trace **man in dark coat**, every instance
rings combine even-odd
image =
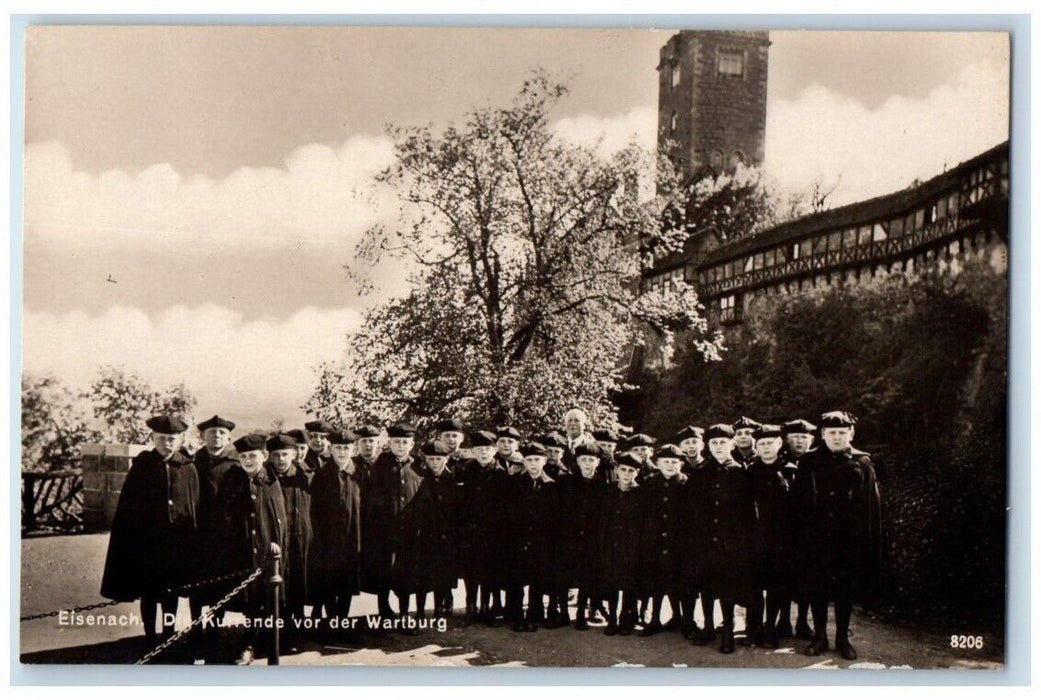
[[[551,590],[555,582],[555,570],[556,558],[551,543],[556,540],[560,506],[560,496],[556,482],[545,474],[546,449],[538,443],[527,443],[521,450],[524,460],[525,472],[513,477],[510,502],[512,521],[510,529],[510,586],[514,599],[527,587],[528,591],[528,608],[523,620],[514,621],[513,631],[535,632],[545,620],[543,596]]]
[[[195,566],[194,551],[200,491],[196,467],[178,448],[187,425],[177,416],[159,415],[145,422],[152,431],[153,448],[134,457],[123,484],[113,521],[100,592],[104,597],[120,601],[132,601],[139,598],[146,643],[153,646],[158,641],[155,627],[158,606],[162,605],[162,612],[176,616],[178,595],[170,590],[191,582],[198,576]],[[163,635],[173,635],[173,625],[163,624]]]
[[[321,466],[323,461],[329,458],[329,443],[328,437],[335,429],[328,421],[317,419],[305,423],[305,428],[309,450],[302,465],[305,472],[312,476]]]
[[[721,653],[734,653],[734,606],[739,601],[747,601],[751,593],[751,535],[755,519],[755,507],[747,470],[733,458],[734,427],[724,424],[715,424],[705,431],[708,453],[705,463],[692,477],[690,489],[693,520],[688,561],[695,567],[692,577],[701,591],[705,625],[704,631],[693,639],[697,645],[711,644],[715,637],[713,614],[714,601],[719,599],[723,618],[723,629],[720,647]]]
[[[351,455],[351,435],[344,431],[336,431],[330,434],[330,459],[317,472],[311,482],[311,517],[314,534],[313,545],[315,569],[313,579],[316,588],[315,607],[324,605],[330,616],[345,618],[349,615],[353,596],[360,592],[361,559],[361,488],[357,475],[357,466]]]
[[[231,534],[230,547],[225,554],[232,571],[262,569],[267,572],[274,543],[284,555],[287,549],[286,511],[281,487],[267,464],[268,455],[265,435],[249,434],[233,443],[239,455],[239,468],[228,471],[224,483],[226,496],[221,499],[222,517]],[[269,609],[267,577],[265,573],[247,587],[228,604],[228,609],[242,613],[251,620],[260,620],[267,631],[273,623],[273,611]],[[258,625],[247,626],[236,665],[249,665],[254,658],[254,646],[259,640]],[[280,573],[284,579],[286,558],[282,556]],[[285,601],[285,587],[279,587],[280,603]]]
[[[615,467],[617,479],[605,493],[600,548],[600,582],[608,601],[608,623],[604,633],[609,636],[617,634],[628,635],[632,633],[636,622],[636,599],[639,594],[640,562],[640,542],[644,513],[642,493],[645,489],[634,481],[641,465],[631,454],[622,454],[618,459]],[[621,613],[619,616],[619,597],[621,597]]]
[[[203,447],[194,454],[194,463],[198,474],[200,490],[197,537],[196,545],[199,579],[206,579],[229,573],[224,555],[228,545],[228,533],[219,518],[222,483],[227,472],[238,465],[237,453],[231,443],[231,434],[236,424],[215,414],[209,419],[196,425],[203,439]],[[236,581],[226,581],[222,583],[196,590],[189,598],[192,617],[196,618],[202,613],[204,605],[212,605],[228,590],[235,585]],[[204,629],[201,625],[193,632],[195,644],[200,644],[204,635],[216,642],[217,627],[213,624]]]
[[[849,640],[848,632],[853,601],[869,599],[876,591],[882,558],[881,496],[870,456],[852,446],[855,418],[843,410],[822,414],[820,421],[822,446],[804,455],[799,464],[799,473],[793,485],[792,496],[799,566],[803,593],[809,598],[814,620],[815,638],[805,651],[809,655],[819,655],[828,649],[827,624],[828,602],[835,603],[836,629],[835,647],[844,659],[853,660],[857,655]]]
[[[783,423],[782,432],[785,444],[779,459],[788,464],[784,474],[790,489],[797,475],[799,460],[812,448],[818,427],[802,418]],[[797,603],[797,620],[794,631],[791,624],[791,601],[782,601],[778,631],[778,637],[784,638],[793,636],[808,641],[813,639],[814,635],[808,621],[809,601],[801,598]],[[794,551],[794,542],[789,542],[788,551]],[[792,574],[796,575],[793,564]]]
[[[688,479],[681,471],[684,455],[676,445],[665,444],[656,451],[654,459],[659,472],[644,482],[644,515],[641,539],[641,565],[644,593],[648,595],[652,606],[651,618],[640,635],[650,636],[666,629],[661,622],[663,600],[668,596],[674,616],[666,628],[671,629],[678,627],[681,615],[680,604],[680,569],[682,561],[682,541],[686,534],[687,501],[686,484]]]
[[[778,645],[777,620],[784,606],[790,601],[791,575],[791,508],[787,473],[793,467],[779,457],[782,444],[781,426],[765,424],[757,428],[755,434],[757,456],[748,468],[757,515],[753,536],[753,590],[746,619],[746,640],[774,650]],[[766,595],[766,618],[763,626],[763,590]]]
[[[735,431],[733,457],[738,463],[747,468],[755,457],[754,431],[761,424],[757,421],[742,415],[732,426]]]
[[[389,594],[395,583],[395,558],[401,513],[415,495],[422,480],[422,468],[411,454],[414,442],[415,428],[405,423],[396,423],[387,429],[389,449],[378,456],[362,491],[362,567],[363,591],[377,594],[379,615],[387,619],[396,616],[389,603]],[[407,594],[403,591],[396,591],[399,602],[399,616],[407,615],[409,603]]]
[[[284,586],[287,603],[281,614],[286,621],[286,632],[282,638],[289,653],[295,652],[298,636],[297,632],[305,617],[305,605],[313,603],[312,548],[314,539],[311,518],[311,485],[312,477],[305,473],[297,461],[297,441],[285,434],[273,436],[267,440],[266,446],[271,466],[282,492],[286,518],[286,548],[282,555],[285,566]]]
[[[355,428],[353,434],[355,441],[355,453],[352,459],[355,464],[355,477],[359,484],[364,486],[372,471],[373,466],[380,453],[379,448],[380,428],[369,424],[364,424]]]

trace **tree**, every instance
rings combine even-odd
[[[552,136],[548,113],[568,90],[542,73],[534,73],[507,108],[472,110],[462,127],[450,126],[439,136],[427,128],[391,128],[397,161],[378,176],[378,181],[397,190],[401,203],[397,225],[370,228],[355,255],[367,270],[385,260],[411,264],[410,293],[368,311],[361,330],[348,336],[345,361],[320,368],[317,388],[305,409],[337,420],[409,418],[421,423],[451,413],[484,424],[509,421],[535,429],[558,423],[564,411],[577,403],[602,422],[615,420],[610,395],[622,387],[622,351],[637,340],[641,322],[661,333],[688,328],[700,348],[715,349],[720,339],[709,332],[695,294],[688,287],[642,297],[638,292],[639,254],[633,243],[657,235],[661,225],[662,196],[640,201],[637,185],[653,175],[654,159],[633,145],[604,161],[592,149],[570,145]]]
[[[21,463],[23,471],[34,472],[73,468],[80,456],[80,447],[83,443],[97,441],[101,435],[92,427],[90,413],[83,401],[79,399],[54,376],[49,374],[39,375],[25,373],[22,378],[21,401]]]
[[[176,415],[191,423],[191,415],[196,405],[196,399],[182,382],[174,385],[163,392],[156,391],[140,376],[119,367],[105,366],[100,369],[97,377],[91,385],[86,396],[90,401],[103,439],[116,443],[148,444],[151,434],[144,422],[155,414],[166,413]]]

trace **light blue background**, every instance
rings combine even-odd
[[[650,669],[396,668],[321,667],[237,668],[233,667],[31,666],[18,663],[19,625],[11,623],[11,683],[15,685],[149,684],[178,685],[327,685],[334,684],[463,685],[514,684],[595,685],[695,684],[700,685],[821,685],[872,684],[969,685],[1026,684],[1030,682],[1030,467],[1029,436],[1030,378],[1029,344],[1030,186],[1030,17],[1026,15],[593,15],[571,16],[522,15],[502,16],[472,15],[355,16],[315,15],[15,15],[11,17],[11,272],[11,465],[20,465],[19,400],[22,291],[22,177],[24,134],[24,31],[28,25],[138,24],[169,25],[403,25],[547,27],[756,29],[945,30],[1006,31],[1012,34],[1010,281],[1009,433],[1008,604],[1006,615],[1006,668],[1002,671],[831,671],[728,669]],[[11,583],[11,619],[19,608],[20,548],[19,469],[10,469]]]

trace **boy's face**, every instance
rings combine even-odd
[[[789,448],[795,456],[800,456],[809,450],[812,444],[813,436],[808,433],[789,433],[787,436],[787,443]]]
[[[583,478],[588,479],[593,478],[601,459],[592,455],[580,455],[576,460],[582,476]]]
[[[546,463],[546,457],[539,455],[529,455],[524,457],[524,468],[528,475],[533,479],[541,476]]]
[[[357,453],[364,458],[371,460],[375,453],[377,441],[377,437],[361,437],[356,442]]]
[[[462,433],[457,431],[444,431],[439,436],[442,443],[448,448],[450,452],[456,452],[463,443],[464,437]]]
[[[632,485],[637,473],[636,469],[628,465],[616,465],[615,472],[618,484],[627,487]]]
[[[681,441],[678,446],[687,456],[694,457],[699,457],[703,449],[703,443],[701,439],[696,437],[690,437]]]
[[[406,457],[412,449],[414,442],[413,437],[391,437],[388,442],[390,450],[394,456],[400,459]]]
[[[288,448],[275,450],[270,453],[270,458],[272,465],[277,472],[281,474],[286,473],[290,468],[297,454],[296,446]]]
[[[751,448],[753,443],[753,437],[754,429],[750,428],[740,428],[735,431],[734,443],[740,450],[747,450]]]
[[[508,437],[499,437],[496,444],[497,450],[500,455],[507,456],[511,455],[517,450],[518,442],[516,439]]]
[[[152,440],[156,449],[162,456],[167,457],[174,453],[180,445],[182,440],[182,433],[171,434],[152,432]]]
[[[673,457],[662,457],[656,460],[656,464],[662,475],[666,478],[671,478],[677,475],[680,470],[680,460]]]
[[[762,438],[756,441],[756,450],[759,456],[766,462],[772,462],[777,459],[778,454],[782,444],[782,439],[779,437],[770,437],[766,438]]]
[[[347,444],[334,444],[329,446],[331,455],[338,467],[345,468],[349,464],[353,470],[353,462],[351,459],[351,446]]]
[[[239,453],[238,458],[240,466],[245,472],[251,476],[255,475],[261,471],[268,456],[266,450],[253,450]]]
[[[573,415],[565,419],[565,430],[568,436],[573,439],[578,437],[585,431],[585,423],[581,417]]]
[[[641,461],[645,462],[648,461],[653,453],[653,448],[645,445],[640,445],[632,448],[629,452]]]
[[[447,456],[441,455],[426,455],[425,460],[427,468],[435,475],[440,475],[445,469],[447,465]]]
[[[827,427],[822,430],[822,439],[828,449],[833,452],[843,451],[850,447],[854,432],[853,427]]]
[[[604,453],[608,456],[613,456],[617,447],[617,443],[608,441],[597,441],[598,445]]]
[[[491,445],[485,445],[473,448],[474,455],[478,462],[482,464],[489,464],[494,458],[496,450],[496,447]]]
[[[230,440],[231,433],[228,429],[221,427],[208,428],[203,432],[202,437],[206,449],[212,452],[218,452],[226,447]]]
[[[564,448],[556,447],[547,447],[547,461],[555,462],[559,462],[562,460],[564,453]]]
[[[303,463],[306,458],[309,448],[306,443],[298,443],[296,447],[297,455],[297,460],[302,463]]]
[[[734,440],[726,437],[715,437],[708,440],[709,453],[720,463],[724,462],[729,458],[734,446]]]
[[[310,449],[314,451],[319,455],[324,454],[329,444],[328,440],[327,433],[316,432],[314,433],[308,433],[308,442]]]

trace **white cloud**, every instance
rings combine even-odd
[[[380,219],[391,193],[372,187],[371,175],[392,160],[392,143],[385,137],[357,136],[335,148],[318,144],[305,145],[288,154],[283,168],[243,167],[220,179],[178,173],[168,164],[155,164],[134,175],[114,169],[95,176],[75,169],[66,147],[55,141],[27,145],[25,161],[25,221],[28,235],[66,246],[94,249],[100,246],[182,248],[195,245],[241,247],[244,243],[283,247],[287,241],[341,244],[358,236],[365,228]]]
[[[651,106],[636,107],[625,113],[607,117],[601,117],[593,115],[583,115],[558,120],[552,127],[557,136],[572,143],[589,147],[597,147],[598,154],[605,158],[623,149],[635,140],[642,148],[652,151],[656,148],[656,108]]]
[[[360,314],[352,309],[302,308],[285,320],[263,319],[245,322],[241,314],[213,304],[196,308],[172,307],[153,318],[134,306],[115,306],[94,317],[78,310],[60,314],[26,310],[23,316],[23,361],[26,371],[53,372],[73,388],[85,389],[101,365],[114,364],[136,372],[157,389],[183,381],[199,400],[198,411],[208,416],[215,412],[267,421],[279,416],[294,422],[304,418],[300,408],[314,387],[313,367],[324,361],[340,359],[346,333],[360,324]]]
[[[892,97],[874,109],[816,85],[808,87],[793,101],[779,100],[768,106],[766,170],[783,191],[806,192],[818,178],[826,185],[842,180],[831,200],[833,204],[849,203],[905,188],[915,177],[926,179],[976,155],[1008,138],[1009,75],[1007,65],[984,62],[968,65],[949,83],[936,88],[922,98]]]

